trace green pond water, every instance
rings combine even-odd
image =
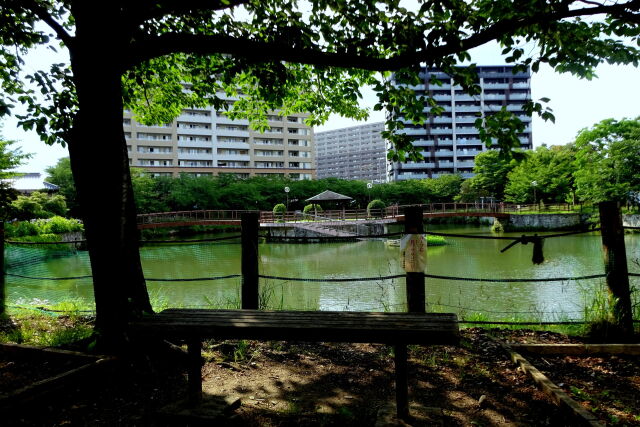
[[[504,253],[499,252],[509,241],[456,238],[447,238],[448,245],[428,248],[427,274],[475,278],[544,278],[580,276],[603,273],[603,267],[600,234],[590,233],[546,240],[544,246],[545,262],[539,266],[531,264],[532,245],[517,245]],[[491,319],[526,318],[553,320],[579,319],[603,285],[603,279],[574,281],[525,283],[490,283],[436,279],[427,279],[426,286],[427,301],[431,310],[456,312],[466,317],[478,312]],[[240,277],[217,280],[177,281],[167,282],[154,279],[184,279],[217,277],[240,274],[240,239],[209,243],[145,245],[140,251],[150,294],[156,309],[171,307],[239,307]],[[264,275],[313,279],[375,277],[402,274],[398,247],[388,247],[380,239],[355,242],[310,244],[280,243],[264,243],[260,245],[260,273]],[[9,246],[5,251],[8,265],[7,292],[9,305],[49,304],[67,300],[80,300],[91,305],[93,297],[90,279],[82,278],[59,280],[45,279],[91,275],[87,253],[82,251],[73,254],[51,251],[45,256],[42,249]],[[307,282],[279,279],[260,279],[261,296],[266,306],[275,309],[396,311],[405,310],[405,279],[380,279],[359,282]],[[640,272],[640,234],[625,235],[630,272]],[[490,234],[488,226],[429,226],[427,230],[466,234]],[[631,278],[632,286],[640,286],[640,278]],[[23,279],[14,275],[30,276]]]

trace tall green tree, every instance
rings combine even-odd
[[[617,201],[624,202],[628,201],[632,193],[640,192],[640,117],[635,119],[625,119],[621,120],[607,119],[598,123],[591,128],[580,131],[575,141],[576,150],[575,173],[574,173],[578,197],[582,200],[597,203],[607,201]]]
[[[367,113],[358,106],[361,84],[371,85],[378,94],[377,109],[386,110],[390,116],[386,133],[397,149],[390,156],[398,160],[421,158],[406,135],[393,133],[403,127],[400,116],[419,124],[425,122],[424,101],[433,105],[431,113],[442,112],[428,95],[417,97],[408,86],[420,82],[420,63],[446,70],[468,93],[480,93],[473,69],[455,68],[456,61],[469,59],[468,50],[496,40],[508,61],[537,72],[540,63],[547,63],[557,70],[591,78],[595,66],[602,61],[638,64],[638,0],[613,3],[573,0],[445,2],[440,0],[419,2],[413,11],[403,7],[398,0],[365,1],[317,0],[302,4],[294,0],[154,0],[94,2],[83,0],[3,0],[0,16],[0,114],[9,114],[17,102],[25,103],[27,112],[19,118],[23,127],[35,129],[46,143],[68,143],[73,175],[89,244],[97,314],[96,326],[105,342],[116,346],[125,342],[126,321],[131,317],[151,309],[138,254],[135,208],[122,121],[122,108],[129,107],[144,124],[166,122],[178,115],[183,107],[212,105],[223,110],[228,104],[219,94],[243,95],[230,112],[231,117],[245,116],[258,126],[266,126],[266,110],[279,109],[284,113],[310,111],[309,124],[322,122],[332,111],[361,120]],[[522,122],[506,110],[478,121],[485,129],[480,136],[487,142],[495,141],[507,151],[515,146]],[[70,66],[60,64],[24,75],[25,53],[41,45],[68,52]],[[528,112],[552,117],[539,101],[527,103]],[[524,41],[538,45],[534,51],[521,46]],[[399,87],[390,81],[392,70]],[[597,14],[602,20],[584,19]]]
[[[5,140],[0,133],[0,219],[7,219],[11,211],[10,206],[12,202],[19,195],[12,187],[11,183],[7,180],[17,175],[16,169],[20,165],[32,155],[23,153],[19,148],[12,149],[11,145],[15,144],[15,141]]]
[[[502,200],[504,196],[504,191],[507,180],[507,175],[516,167],[517,163],[516,159],[510,158],[503,155],[498,150],[488,150],[477,155],[475,159],[474,170],[475,176],[471,178],[469,186],[473,189],[475,194],[482,196],[489,196],[497,199]]]
[[[575,150],[572,144],[563,146],[539,147],[527,154],[525,160],[516,166],[508,173],[504,199],[508,202],[517,203],[531,203],[543,201],[549,203],[575,202],[575,193],[574,176],[575,170]]]

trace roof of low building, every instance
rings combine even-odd
[[[343,201],[352,200],[352,198],[329,190],[324,191],[310,198],[305,200],[309,202],[332,201]]]
[[[20,174],[10,178],[5,181],[10,183],[15,190],[22,192],[29,192],[45,190],[46,191],[55,191],[59,190],[59,186],[45,181],[41,173],[20,173]]]

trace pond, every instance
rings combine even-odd
[[[404,278],[384,279],[384,276],[403,274],[398,247],[386,246],[383,240],[366,240],[357,242],[325,243],[262,243],[259,248],[260,274],[291,279],[260,279],[261,298],[266,307],[274,309],[395,311],[405,310]],[[499,252],[509,241],[447,237],[447,245],[428,248],[427,274],[470,279],[535,279],[592,275],[603,273],[601,242],[599,233],[587,233],[545,240],[544,248],[545,262],[540,265],[532,265],[532,245],[516,245],[504,253]],[[588,308],[602,295],[603,279],[525,283],[519,282],[496,283],[462,280],[426,278],[426,293],[429,310],[455,312],[466,318],[557,320],[581,319]],[[238,240],[195,243],[146,245],[140,251],[154,308],[177,307],[239,307],[240,277],[217,278],[240,273],[240,245]],[[91,305],[93,296],[90,278],[77,278],[90,274],[87,254],[81,250],[74,254],[50,252],[45,257],[42,250],[11,246],[6,250],[8,263],[7,294],[9,304],[50,303],[78,299]],[[640,234],[627,234],[625,238],[630,271],[640,272]],[[429,226],[427,230],[461,234],[491,235],[488,226]],[[333,282],[325,281],[297,281],[296,278],[317,279],[346,278],[374,278],[366,281]],[[637,287],[640,283],[639,278],[633,277],[630,282]],[[65,277],[77,277],[69,280],[53,280]]]

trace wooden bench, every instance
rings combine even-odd
[[[131,323],[132,332],[152,336],[186,341],[189,355],[188,384],[190,399],[199,400],[202,395],[201,362],[202,339],[237,339],[327,342],[351,342],[391,344],[395,346],[396,399],[398,418],[408,419],[407,344],[456,344],[460,338],[456,314],[443,313],[404,313],[296,311],[221,310],[169,309]]]

